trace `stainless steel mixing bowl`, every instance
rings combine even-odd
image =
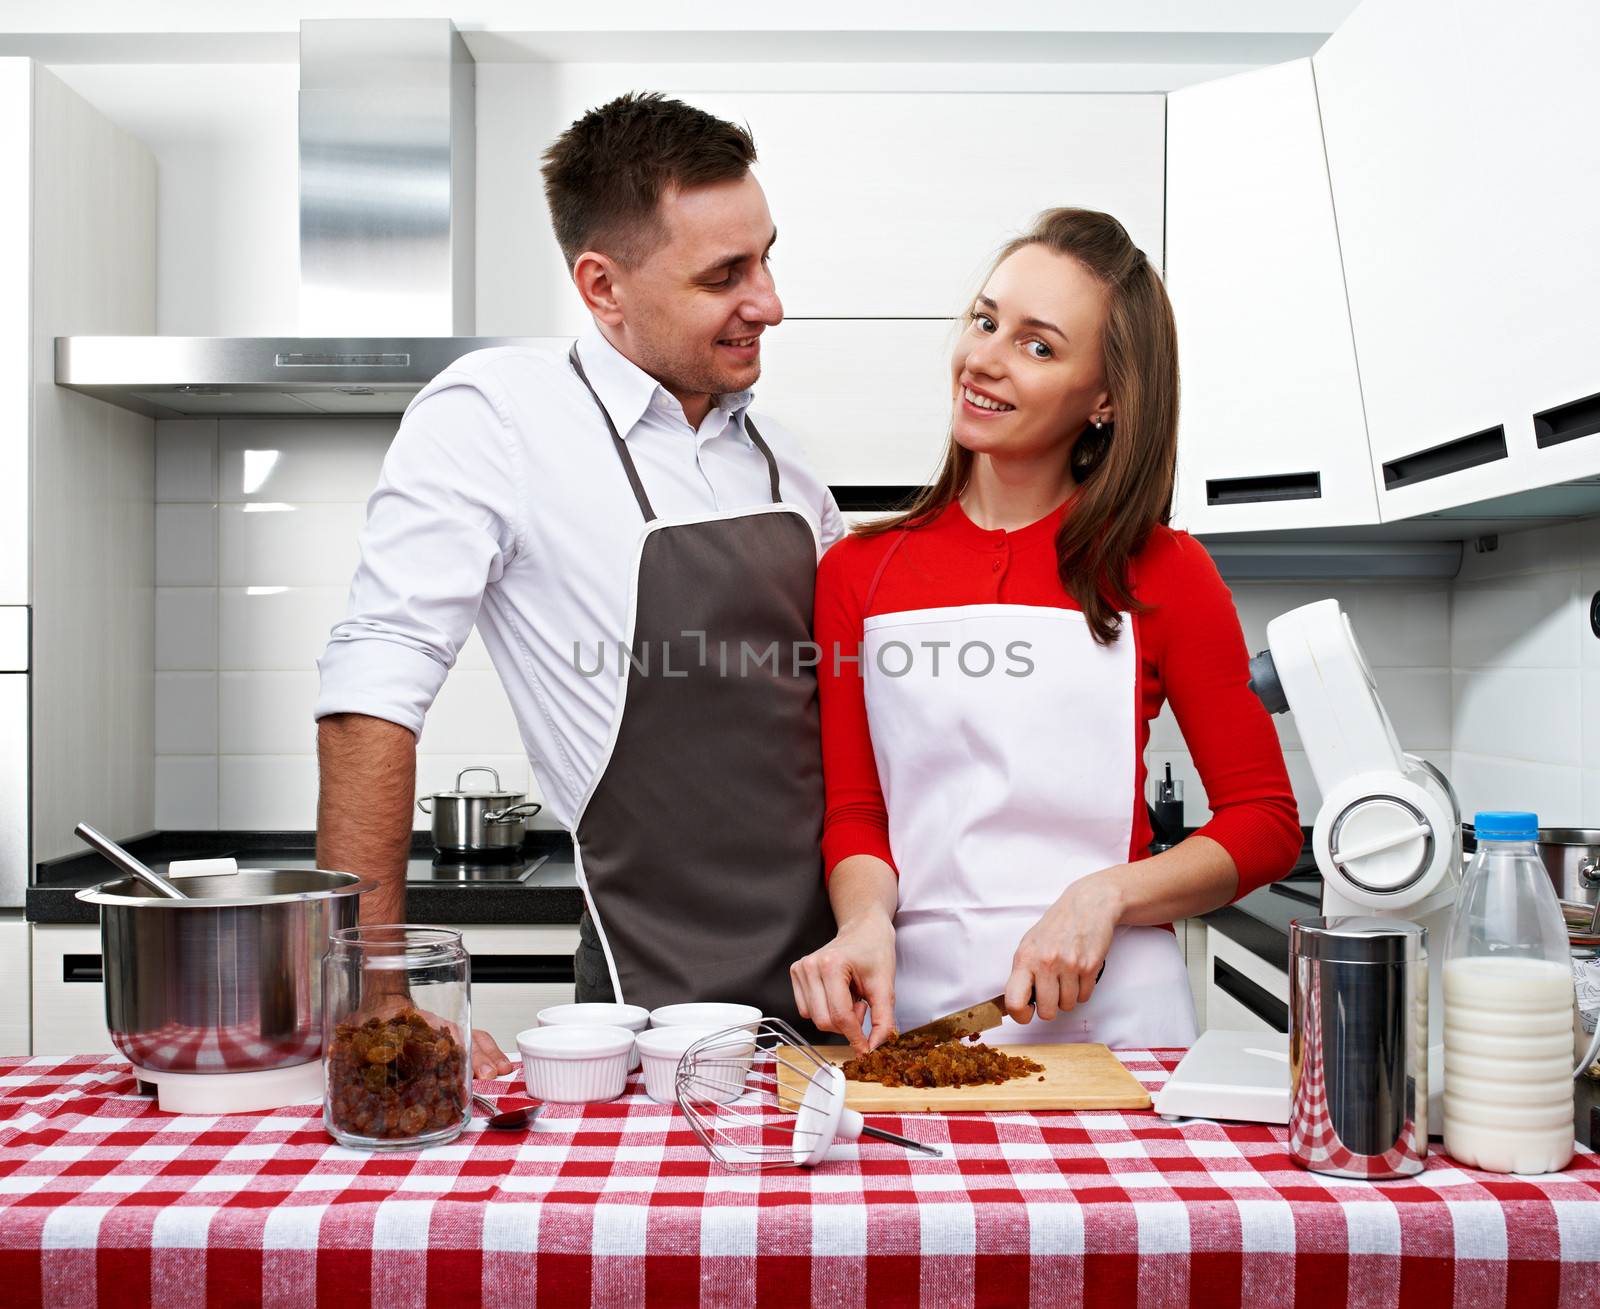
[[[357,925],[359,896],[373,885],[349,873],[299,869],[244,869],[236,873],[184,878],[178,883],[188,899],[161,898],[130,877],[78,892],[77,899],[100,907],[107,1026],[113,1043],[136,1067],[157,1072],[228,1073],[291,1067],[320,1057],[322,1036],[321,962],[333,931]]]

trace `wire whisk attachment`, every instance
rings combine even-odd
[[[945,1157],[937,1148],[867,1125],[859,1112],[846,1108],[846,1080],[841,1069],[824,1058],[786,1022],[770,1017],[706,1035],[689,1047],[680,1060],[676,1080],[676,1100],[698,1138],[718,1164],[729,1169],[760,1169],[815,1165],[823,1161],[836,1140],[854,1141],[865,1135],[939,1158]]]

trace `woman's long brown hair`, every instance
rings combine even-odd
[[[1118,638],[1122,611],[1144,612],[1131,593],[1127,562],[1142,546],[1154,526],[1169,522],[1175,474],[1179,379],[1176,333],[1171,307],[1157,271],[1115,218],[1093,210],[1057,207],[1040,215],[1032,230],[1005,245],[990,271],[1021,248],[1037,244],[1076,260],[1108,289],[1108,307],[1102,342],[1107,387],[1114,404],[1115,422],[1099,430],[1087,425],[1074,439],[1067,456],[1076,485],[1055,541],[1062,585],[1081,607],[1095,641],[1107,646]],[[901,513],[855,527],[856,535],[869,536],[928,523],[958,499],[970,481],[974,456],[950,436],[939,475]]]

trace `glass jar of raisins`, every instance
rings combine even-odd
[[[400,925],[346,928],[335,932],[324,960],[324,1117],[327,1130],[341,1145],[371,1149],[408,1149],[447,1143],[459,1134],[470,1117],[471,1069],[470,984],[469,961],[458,930]]]

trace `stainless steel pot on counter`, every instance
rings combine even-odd
[[[165,1073],[239,1073],[281,1069],[319,1059],[322,1042],[321,962],[335,930],[357,925],[359,896],[373,885],[349,873],[299,869],[244,869],[235,873],[182,879],[183,899],[166,899],[130,876],[78,892],[77,899],[100,908],[107,1025],[115,1047],[140,1070]]]
[[[418,798],[417,807],[432,818],[432,835],[435,845],[441,852],[458,853],[506,852],[521,848],[525,834],[525,820],[543,808],[539,802],[527,802],[525,793],[503,790],[496,769],[484,765],[462,769],[456,777],[456,789]],[[494,780],[494,790],[465,790],[461,784],[465,776],[474,772],[488,772]]]
[[[1561,900],[1594,904],[1600,896],[1600,830],[1589,829],[1542,828],[1539,832],[1539,853]]]
[[[1585,903],[1592,906],[1600,899],[1600,829],[1542,828],[1538,829],[1538,850],[1560,900],[1575,903]],[[1475,836],[1471,824],[1462,827],[1467,849],[1475,848]]]

